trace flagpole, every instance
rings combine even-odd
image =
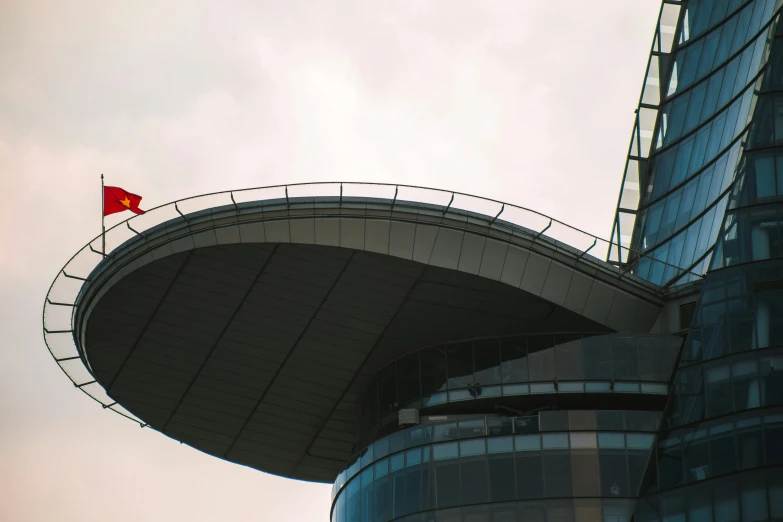
[[[105,258],[106,255],[105,232],[105,199],[104,180],[104,176],[105,175],[101,174],[101,190],[102,212],[102,253]]]

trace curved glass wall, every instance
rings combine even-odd
[[[674,363],[682,343],[681,337],[635,334],[546,334],[497,339],[487,339],[431,347],[410,354],[385,367],[364,386],[359,395],[360,440],[366,440],[369,434],[384,426],[396,422],[398,409],[406,407],[423,409],[452,402],[522,395],[592,393],[667,394]]]
[[[621,499],[554,499],[552,500],[530,501],[490,504],[430,511],[396,519],[401,522],[582,522],[586,521],[629,522],[634,501]]]
[[[699,495],[697,512],[718,516],[720,500],[714,493],[725,476],[743,472],[748,477],[739,483],[758,483],[765,472],[761,468],[783,465],[783,264],[779,261],[763,261],[712,272],[705,280],[700,302],[683,349],[658,444],[645,478],[644,500],[638,503],[636,520],[685,520],[692,517],[685,502],[691,491]],[[771,515],[783,515],[770,504],[754,515],[763,518],[729,518],[725,520],[781,520]],[[765,501],[777,498],[778,506],[783,506],[781,497],[765,497]],[[688,486],[703,481],[708,483],[698,486]],[[738,483],[734,477],[725,483]],[[692,520],[713,520],[697,517]]]
[[[720,201],[713,225],[720,222],[718,239],[713,251],[701,259],[700,270],[717,269],[705,278],[699,305],[685,342],[655,452],[644,481],[643,498],[636,505],[635,521],[783,520],[783,470],[775,467],[783,465],[783,260],[783,192],[782,163],[777,162],[783,140],[783,26],[777,24],[775,37],[766,44],[771,47],[767,66],[756,83],[751,124],[743,135],[734,177]]]
[[[436,423],[424,424],[397,431],[370,444],[355,456],[338,476],[333,486],[332,497],[363,468],[392,453],[432,443],[457,440],[482,436],[494,436],[527,434],[569,430],[573,431],[590,430],[637,432],[655,432],[660,424],[661,413],[647,411],[596,410],[558,410],[541,412],[536,415],[519,417],[475,416]]]
[[[731,186],[742,174],[741,152],[748,142],[748,126],[758,100],[757,94],[768,60],[774,62],[777,56],[770,57],[771,39],[781,2],[777,0],[721,1],[691,0],[678,10],[675,44],[669,60],[663,60],[657,72],[662,95],[654,112],[655,139],[650,154],[635,158],[633,143],[629,163],[634,163],[632,172],[626,170],[613,235],[617,247],[625,245],[651,256],[639,259],[633,272],[654,283],[664,285],[678,281],[686,270],[699,275],[709,268],[710,258],[724,218]],[[626,197],[626,185],[636,188],[636,197]],[[648,87],[646,83],[639,111],[646,107],[644,100]],[[614,259],[627,263],[618,253],[615,247]]]
[[[657,494],[636,503],[634,522],[662,522],[666,521],[689,522],[780,522],[783,518],[783,468],[778,467],[760,471],[741,473],[721,479],[691,485],[669,493]]]
[[[509,418],[474,418],[457,422],[418,426],[398,435],[397,446],[391,437],[372,445],[335,483],[332,522],[387,521],[423,511],[524,500],[585,498],[601,508],[600,497],[621,499],[634,497],[651,449],[657,424],[657,414],[644,412],[556,411],[536,422],[535,417]],[[637,432],[607,431],[631,425]],[[416,444],[408,449],[403,442],[409,435]],[[546,425],[550,428],[572,431],[546,431]]]
[[[690,333],[684,345],[675,382],[671,409],[667,414],[667,426],[675,427],[750,409],[783,405],[783,285],[768,284],[777,281],[783,283],[783,263],[768,262],[761,265],[724,270],[711,274],[705,283],[699,308],[696,312]]]

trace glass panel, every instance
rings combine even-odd
[[[526,338],[522,337],[517,339],[505,339],[501,341],[501,353],[502,375],[503,383],[507,383],[528,382],[528,368],[526,342]]]
[[[598,444],[600,448],[605,448],[624,449],[626,446],[625,439],[625,435],[621,433],[598,433]]]
[[[548,497],[571,497],[573,494],[571,477],[572,473],[570,454],[566,451],[543,451],[544,472],[545,492]]]
[[[451,423],[441,423],[433,425],[433,437],[434,441],[438,441],[451,440],[457,439],[459,435],[456,422]]]
[[[485,435],[484,418],[480,418],[478,419],[474,419],[459,421],[459,438],[480,437]]]
[[[711,463],[710,467],[712,476],[717,476],[733,472],[736,468],[735,452],[734,435],[731,423],[710,427],[710,447]]]
[[[405,481],[405,492],[404,496],[405,500],[404,511],[405,514],[413,513],[419,511],[421,506],[422,467],[417,465],[406,470]]]
[[[620,449],[601,449],[599,453],[600,476],[601,488],[601,495],[605,497],[626,497],[631,496],[628,481],[628,475],[625,451]],[[623,434],[618,434],[621,438]]]
[[[487,468],[487,462],[485,458],[469,458],[461,461],[461,504],[476,504],[488,502],[489,498],[489,480]]]
[[[506,418],[502,418],[498,419],[488,418],[487,421],[487,427],[488,435],[492,436],[505,435],[509,435],[513,433],[513,424],[511,419]]]
[[[530,377],[530,381],[552,381],[555,377],[555,368],[554,349],[552,349],[553,339],[551,336],[533,336],[528,339],[529,343],[529,353],[528,358]]]
[[[517,492],[517,498],[522,499],[526,499],[539,498],[543,497],[543,466],[541,453],[537,451],[529,452],[517,452],[515,460]]]
[[[469,456],[481,455],[486,454],[485,441],[482,437],[482,439],[463,441],[459,443],[460,447],[460,456],[464,457]]]
[[[688,522],[712,522],[712,503],[710,498],[709,491],[697,490],[688,495],[686,499],[688,516]]]
[[[510,437],[495,437],[487,438],[487,452],[491,454],[505,453],[509,453],[513,452],[513,438],[509,436]]]
[[[448,443],[436,444],[432,446],[433,452],[433,459],[437,461],[438,460],[452,459],[458,457],[458,443],[454,442],[452,443]]]
[[[497,341],[482,341],[474,343],[474,379],[476,384],[487,385],[501,384],[500,349]]]
[[[615,430],[621,431],[625,429],[625,425],[623,412],[617,411],[609,411],[606,410],[602,411],[597,411],[596,414],[597,429],[610,431]]]
[[[568,431],[569,427],[569,420],[568,411],[562,410],[557,410],[553,411],[544,411],[539,413],[540,431]]]
[[[365,469],[361,474],[361,518],[358,520],[371,520],[373,515],[372,503],[373,497],[373,468]]]
[[[461,490],[460,483],[460,465],[453,461],[436,462],[435,467],[435,479],[437,494],[437,504],[439,508],[456,506],[460,504],[460,494]]]
[[[577,340],[557,346],[555,354],[558,380],[580,380],[584,378],[584,367],[582,357],[582,351],[581,340]]]
[[[571,451],[571,477],[573,484],[573,493],[575,496],[588,497],[596,497],[600,495],[600,482],[596,480],[599,476],[599,469],[598,450],[579,449]],[[545,463],[547,458],[547,453],[545,453]]]
[[[736,422],[737,442],[739,465],[740,469],[746,469],[756,467],[760,465],[762,461],[762,443],[760,426],[760,422],[758,418],[754,418]]]
[[[422,394],[424,396],[437,392],[446,390],[447,373],[446,368],[446,357],[445,348],[440,347],[423,350],[421,353]]]
[[[568,449],[569,445],[568,440],[568,433],[558,433],[556,434],[542,434],[543,449]]]
[[[577,448],[585,449],[586,448],[597,448],[597,440],[595,432],[579,432],[575,433],[569,433],[570,445],[572,449]]]
[[[380,415],[383,416],[391,412],[396,409],[397,405],[396,383],[395,370],[394,366],[385,367],[379,374],[378,381],[378,388]]]
[[[360,497],[360,491],[361,485],[360,480],[351,480],[346,487],[344,495],[347,495],[346,500],[346,513],[347,521],[352,522],[361,520],[360,506],[361,502]]]
[[[515,438],[515,448],[517,452],[526,451],[537,451],[541,449],[541,441],[539,435],[516,435]]]
[[[416,353],[402,359],[397,362],[397,382],[399,401],[400,405],[403,407],[421,396],[420,382],[419,355]]]
[[[570,430],[596,430],[596,412],[589,410],[574,410],[568,412],[568,421]]]
[[[514,456],[511,452],[503,455],[494,455],[489,458],[490,498],[492,502],[512,500],[516,498],[515,473],[514,466]]]
[[[742,518],[743,522],[759,522],[767,520],[767,506],[766,491],[764,485],[755,481],[748,483],[744,481],[741,484],[742,489],[741,496],[741,504]]]
[[[593,380],[612,379],[612,358],[609,337],[605,336],[598,336],[589,338],[583,340],[583,353],[585,368],[585,378]]]
[[[765,462],[766,465],[776,465],[783,464],[783,415],[780,414],[776,415],[769,415],[764,418],[764,429],[766,457]]]
[[[452,345],[447,348],[448,373],[448,388],[451,390],[467,388],[468,384],[473,384],[473,372],[472,351],[471,344]]]
[[[739,520],[739,501],[737,497],[736,487],[736,483],[728,483],[715,486],[713,493],[715,522],[735,522]]]
[[[693,437],[686,442],[684,452],[684,463],[687,481],[694,481],[703,480],[709,477],[709,448],[706,437],[706,430],[699,430],[694,433],[687,434]]]

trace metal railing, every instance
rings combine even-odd
[[[73,255],[58,273],[48,290],[44,304],[42,321],[44,341],[53,358],[74,385],[103,406],[138,423],[144,428],[145,423],[111,399],[87,366],[74,336],[77,302],[83,286],[90,281],[90,275],[105,258],[111,258],[113,251],[132,238],[144,235],[145,231],[174,219],[188,220],[188,215],[218,207],[233,208],[239,218],[244,204],[275,200],[291,205],[305,198],[317,198],[343,205],[352,205],[359,198],[367,203],[379,203],[408,212],[418,208],[421,213],[442,213],[443,217],[473,214],[484,218],[487,226],[521,234],[532,234],[531,239],[549,243],[555,248],[575,252],[578,260],[588,257],[591,261],[616,272],[618,278],[629,278],[631,270],[627,267],[623,269],[604,263],[610,242],[536,211],[508,203],[458,192],[407,185],[351,182],[314,182],[225,191],[185,198],[149,209],[144,214],[132,216],[107,229],[105,234],[106,252],[102,252],[102,236],[98,235]],[[637,284],[653,292],[659,287],[633,277]]]

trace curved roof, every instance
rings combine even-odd
[[[546,331],[649,331],[662,305],[653,288],[588,255],[546,237],[487,216],[407,202],[360,198],[289,198],[213,208],[164,222],[127,241],[98,265],[81,288],[74,311],[74,336],[83,362],[108,395],[153,428],[208,453],[278,475],[330,483],[352,453],[355,436],[354,403],[357,390],[378,368],[400,355],[431,344],[478,337]]]

